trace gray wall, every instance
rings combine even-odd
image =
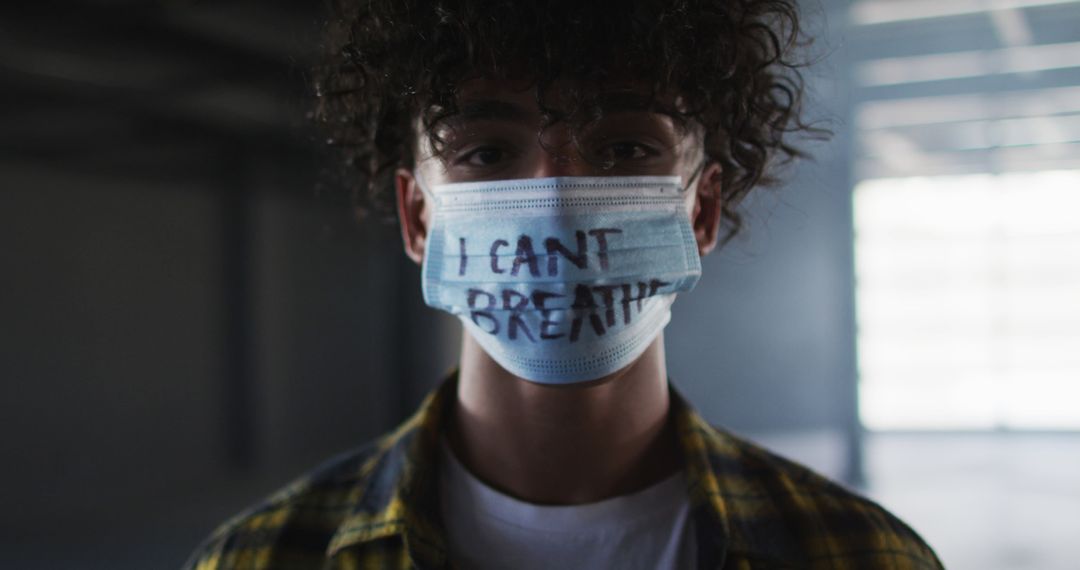
[[[760,197],[751,211],[748,233],[703,260],[703,277],[694,291],[680,297],[673,307],[673,319],[666,332],[670,374],[710,420],[739,429],[753,431],[815,429],[841,426],[850,415],[851,400],[840,396],[851,388],[854,344],[851,321],[850,220],[846,217],[848,198],[845,187],[820,175],[827,163],[802,167],[795,185],[779,189],[777,194]]]
[[[746,205],[746,232],[703,260],[703,277],[696,289],[673,304],[673,319],[666,332],[670,375],[710,421],[760,441],[833,476],[858,484],[861,478],[857,420],[854,307],[853,234],[851,213],[850,134],[851,94],[848,46],[843,35],[847,0],[804,5],[806,23],[816,40],[805,55],[815,63],[804,73],[808,88],[807,115],[815,125],[831,130],[831,141],[805,140],[801,147],[813,156],[790,167],[780,187],[755,189]]]
[[[92,545],[131,527],[132,516],[150,526],[180,503],[175,500],[206,486],[218,476],[222,462],[220,389],[222,353],[219,234],[219,208],[205,181],[157,183],[151,192],[138,181],[55,171],[5,163],[0,208],[3,272],[0,337],[2,376],[0,455],[4,457],[0,559],[59,542]],[[66,549],[48,548],[48,556],[63,557]],[[37,567],[7,563],[4,567]]]
[[[52,168],[32,163],[0,165],[4,183],[0,199],[3,280],[0,289],[0,367],[2,374],[0,449],[6,465],[0,502],[0,568],[172,568],[217,523],[331,455],[359,445],[402,420],[449,364],[454,334],[443,335],[446,319],[420,319],[418,273],[401,253],[396,227],[380,224],[355,225],[347,209],[314,200],[315,173],[286,160],[246,158],[238,174],[166,180]],[[223,239],[236,240],[239,223],[247,251],[237,259]],[[245,304],[243,330],[237,333],[233,303]],[[247,192],[240,220],[229,192]],[[235,291],[235,262],[250,276]],[[247,378],[237,393],[236,361]]]

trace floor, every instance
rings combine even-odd
[[[953,435],[893,434],[868,436],[865,449],[866,468],[869,484],[865,492],[909,523],[935,548],[947,568],[965,570],[1077,570],[1080,566],[1080,434],[959,434]]]

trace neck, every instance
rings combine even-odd
[[[459,383],[448,438],[457,458],[486,483],[524,501],[541,504],[578,504],[592,502],[642,489],[677,471],[680,461],[674,430],[669,419],[670,401],[666,377],[662,333],[634,363],[611,375],[586,383],[558,386],[537,384],[512,375],[492,360],[466,332],[463,342]]]

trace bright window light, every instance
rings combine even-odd
[[[855,189],[856,265],[861,419],[866,427],[878,430],[1017,429],[1080,430],[1080,170],[866,180]]]

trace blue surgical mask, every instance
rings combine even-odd
[[[568,384],[596,379],[620,370],[638,358],[670,320],[670,306],[678,293],[691,290],[701,273],[696,241],[684,206],[685,191],[678,176],[566,177],[444,184],[428,188],[416,177],[434,207],[422,270],[425,303],[458,316],[467,331],[496,362],[515,375],[537,383]]]

